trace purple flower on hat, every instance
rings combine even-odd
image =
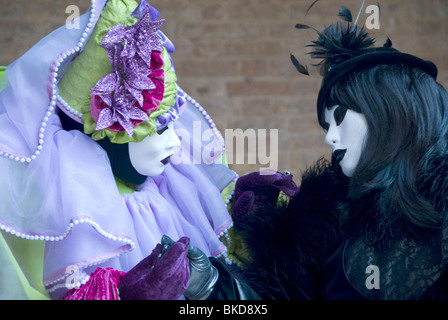
[[[120,45],[114,44],[111,44],[104,47],[108,53],[110,61],[113,67],[113,72],[100,79],[91,91],[91,95],[99,95],[108,106],[112,107],[112,100],[115,92],[120,86],[124,86],[127,91],[131,94],[141,106],[143,103],[142,91],[152,89],[156,86],[154,84],[148,77],[150,71],[147,66],[142,66],[142,62],[137,59],[120,58],[123,47]]]
[[[149,121],[149,118],[147,114],[135,104],[135,100],[133,96],[127,92],[124,87],[119,87],[114,96],[112,107],[108,108],[108,107],[103,108],[99,114],[95,130],[99,130],[109,128],[118,123],[120,127],[125,130],[129,137],[133,136],[134,121],[138,121],[138,125],[142,121]]]
[[[162,51],[163,49],[160,37],[157,35],[157,31],[165,24],[165,20],[155,21],[151,21],[151,14],[148,12],[142,16],[136,24],[127,28],[126,32],[124,49],[122,53],[122,57],[133,58],[137,54],[146,64],[149,68],[151,61],[151,50]]]
[[[91,107],[92,115],[97,122],[95,130],[108,129],[122,131],[122,128],[132,138],[134,127],[144,121],[149,121],[148,115],[142,107],[144,102],[143,91],[155,89],[156,87],[150,76],[152,71],[151,58],[153,51],[163,51],[163,46],[157,32],[163,25],[165,21],[152,21],[152,16],[149,7],[133,26],[116,25],[110,28],[100,44],[106,51],[114,71],[100,79],[90,92],[93,96],[92,103],[95,107]],[[101,109],[100,114],[94,115],[94,109]]]

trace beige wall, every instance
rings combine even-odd
[[[321,156],[328,155],[328,148],[323,142],[323,134],[315,119],[315,102],[320,82],[319,76],[307,77],[299,75],[289,61],[289,53],[293,53],[309,62],[304,46],[313,38],[314,33],[296,30],[293,25],[306,22],[319,29],[337,20],[337,13],[340,5],[345,5],[356,15],[362,0],[320,0],[313,8],[305,20],[305,11],[313,0],[155,0],[149,2],[161,12],[161,17],[167,20],[163,30],[176,46],[176,52],[173,57],[180,85],[208,110],[223,135],[226,129],[278,129],[279,137],[278,160],[278,170],[288,169],[297,176],[308,165]],[[435,62],[439,68],[439,81],[448,88],[448,0],[380,0],[381,10],[380,29],[376,33],[381,45],[388,35],[396,48]],[[0,65],[7,65],[17,58],[42,37],[65,22],[68,16],[64,11],[68,5],[78,5],[83,13],[91,2],[87,0],[0,0],[2,11],[0,23]],[[246,163],[232,166],[240,175],[264,166],[259,163],[250,165]],[[363,12],[359,21],[364,23],[368,15]],[[378,3],[367,0],[366,5]]]

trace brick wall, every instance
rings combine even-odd
[[[362,0],[320,0],[312,9],[305,19],[305,12],[313,0],[155,0],[150,3],[161,12],[161,17],[167,20],[163,30],[176,46],[176,52],[173,57],[180,85],[208,110],[224,136],[226,129],[278,130],[278,170],[288,169],[298,177],[303,169],[321,156],[328,156],[330,150],[323,142],[323,132],[318,126],[315,118],[315,102],[321,79],[316,75],[309,77],[299,75],[289,61],[290,52],[302,58],[307,51],[304,47],[314,36],[313,32],[300,31],[293,28],[296,23],[308,23],[319,29],[337,20],[337,13],[340,5],[346,5],[356,16]],[[448,44],[447,40],[448,22],[448,0],[387,0],[380,1],[381,9],[380,29],[376,33],[380,44],[389,36],[397,48],[435,62],[439,68],[439,81],[448,88]],[[90,0],[0,0],[2,15],[0,22],[0,65],[9,64],[50,31],[63,24],[68,16],[65,12],[66,6],[76,4],[84,12]],[[240,175],[267,166],[261,163],[249,164],[246,156],[245,163],[231,165]],[[364,23],[369,15],[362,12],[359,22]],[[366,6],[378,2],[366,0]],[[274,154],[269,155],[272,164]]]

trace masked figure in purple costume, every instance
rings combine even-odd
[[[80,28],[61,27],[44,38],[25,54],[2,71],[0,99],[0,254],[0,297],[6,299],[59,298],[75,285],[66,298],[83,299],[118,299],[117,287],[127,272],[148,257],[164,234],[180,240],[170,251],[173,256],[190,244],[212,257],[226,257],[229,243],[228,229],[233,225],[226,205],[237,175],[225,165],[222,138],[206,111],[176,84],[177,79],[170,55],[175,47],[160,30],[165,21],[158,19],[159,13],[147,3],[124,0],[93,0],[90,9],[78,19]],[[160,272],[147,281],[154,287],[173,275]],[[183,284],[188,278],[189,270],[184,259],[175,258],[183,266],[178,278]],[[157,294],[145,298],[177,298],[180,294],[171,295]],[[167,254],[164,259],[172,263]]]
[[[322,128],[326,131],[325,141],[333,150],[332,162],[321,160],[302,174],[300,188],[293,192],[294,184],[279,174],[276,179],[254,173],[239,178],[236,185],[233,206],[235,227],[243,236],[251,258],[238,276],[233,275],[225,266],[214,258],[208,259],[207,268],[217,274],[212,281],[204,281],[203,292],[207,291],[210,299],[448,299],[448,183],[446,178],[448,170],[448,92],[436,81],[437,69],[433,63],[394,49],[389,39],[383,47],[374,47],[375,40],[348,18],[343,22],[333,24],[318,33],[318,37],[311,45],[313,58],[321,59],[320,67],[323,79],[317,102],[317,117]],[[280,186],[287,189],[290,196],[287,202],[277,202]],[[308,69],[293,56],[292,61],[300,73],[308,74]],[[350,17],[348,9],[341,7],[342,16]],[[298,29],[310,29],[304,25],[298,25]],[[168,245],[173,241],[164,240]]]

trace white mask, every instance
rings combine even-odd
[[[342,171],[347,177],[351,177],[358,164],[362,152],[368,129],[366,120],[363,114],[357,112],[337,105],[325,110],[325,121],[328,126],[325,138],[325,142],[330,145],[341,167]]]
[[[145,176],[155,176],[160,175],[163,171],[165,166],[169,161],[169,157],[173,155],[175,148],[180,147],[180,141],[173,128],[173,124],[171,121],[165,128],[137,143],[129,142],[129,154],[130,160],[136,171]]]

